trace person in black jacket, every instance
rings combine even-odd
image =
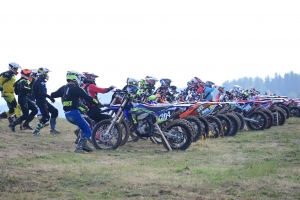
[[[58,116],[58,110],[45,99],[48,98],[52,101],[53,104],[55,101],[55,99],[51,97],[47,93],[46,83],[49,79],[48,74],[49,70],[46,68],[38,68],[37,78],[34,83],[33,88],[34,95],[36,100],[36,103],[39,108],[42,115],[42,117],[36,127],[33,133],[35,135],[40,135],[40,131],[44,126],[45,128],[46,121],[47,123],[50,119],[50,126],[51,128],[50,133],[53,134],[57,134],[62,133],[56,129],[56,119]],[[48,113],[51,113],[51,120],[50,118],[50,114]]]
[[[65,112],[65,116],[68,121],[73,124],[77,126],[82,130],[83,134],[81,135],[74,153],[85,153],[85,151],[92,151],[93,149],[87,145],[87,141],[91,136],[92,132],[90,127],[81,115],[78,107],[79,105],[79,98],[83,99],[89,103],[95,103],[93,98],[87,94],[83,89],[79,87],[81,81],[80,74],[75,71],[68,71],[66,76],[67,84],[61,87],[56,91],[51,94],[51,98],[62,98],[63,109]]]
[[[32,71],[28,69],[23,69],[21,72],[21,77],[14,85],[15,91],[18,96],[18,101],[20,105],[22,111],[22,115],[11,123],[10,122],[9,126],[14,133],[15,131],[15,126],[18,124],[22,123],[23,120],[26,120],[24,124],[23,125],[22,129],[28,129],[33,130],[29,124],[34,118],[38,111],[35,104],[30,100],[31,92],[32,88],[30,86],[32,80],[30,76]],[[31,110],[30,114],[29,115],[29,110]]]

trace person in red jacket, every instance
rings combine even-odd
[[[84,72],[83,73],[84,77],[85,75],[85,79],[83,81],[84,85],[82,87],[86,92],[86,93],[94,99],[94,102],[98,102],[91,104],[86,102],[86,107],[87,105],[88,109],[87,113],[89,117],[97,123],[102,120],[111,118],[110,117],[110,116],[106,114],[101,114],[101,110],[100,108],[101,104],[98,100],[97,95],[99,93],[107,93],[114,89],[115,87],[116,86],[111,86],[108,88],[101,88],[97,86],[95,80],[98,76],[92,73]]]

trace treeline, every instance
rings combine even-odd
[[[288,73],[283,74],[285,75],[284,76],[278,75],[280,74],[275,73],[274,77],[271,78],[268,76],[263,79],[258,77],[253,78],[249,77],[247,77],[239,78],[238,80],[226,81],[222,85],[226,87],[226,90],[230,90],[233,86],[234,85],[238,85],[244,88],[244,89],[248,89],[251,87],[255,87],[256,90],[260,91],[261,94],[264,94],[266,91],[268,94],[272,93],[272,94],[288,96],[288,97],[293,98],[300,97],[300,74],[294,73],[292,71]]]

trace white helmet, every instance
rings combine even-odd
[[[22,69],[19,64],[15,63],[16,62],[11,62],[10,64],[9,62],[8,68],[9,70],[13,72],[13,73],[17,75],[18,73],[18,69]]]

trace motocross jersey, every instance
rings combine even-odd
[[[153,95],[153,90],[150,88],[142,88],[138,90],[137,93],[139,96],[140,100],[148,101],[152,101],[156,100],[157,96],[155,95]]]
[[[47,99],[45,98],[50,96],[47,93],[46,83],[45,82],[43,78],[42,77],[38,77],[35,82],[33,86],[33,92],[36,100],[41,99]]]
[[[11,71],[7,71],[0,74],[0,91],[3,91],[3,93],[14,93],[14,89],[13,85],[14,85],[16,79],[15,78],[15,74]]]
[[[31,82],[25,78],[23,78],[23,77],[19,79],[15,84],[15,88],[16,87],[20,88],[17,90],[19,90],[18,94],[19,98],[21,96],[26,96],[30,97],[31,95],[31,88],[30,86]],[[16,85],[17,83],[18,85],[17,87]]]
[[[63,110],[65,111],[69,111],[74,109],[78,109],[79,105],[79,98],[81,98],[85,100],[87,102],[91,104],[94,102],[94,99],[90,96],[81,88],[77,85],[73,84],[66,84],[58,89],[58,90],[50,94],[52,98],[57,98],[62,97]]]
[[[92,107],[96,105],[99,105],[100,104],[98,99],[97,96],[98,93],[103,93],[103,94],[108,92],[110,91],[109,88],[100,88],[95,85],[96,84],[87,83],[82,86],[82,87],[86,93],[94,99],[93,103],[89,104],[87,101],[86,104],[88,107]]]
[[[205,99],[208,101],[212,101],[213,100],[211,92],[212,93],[214,90],[214,88],[209,87],[205,87],[204,90],[205,95],[204,98]]]

